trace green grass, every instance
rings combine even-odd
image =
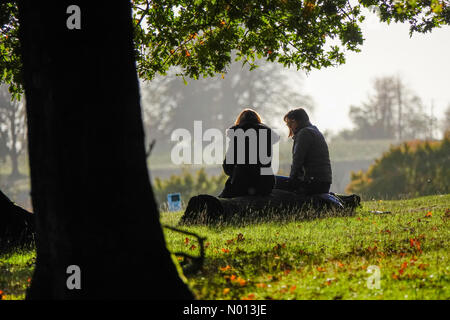
[[[201,226],[183,228],[207,237],[205,269],[196,275],[188,277],[188,283],[199,299],[241,299],[245,298],[264,299],[450,299],[450,275],[449,256],[450,238],[449,219],[450,195],[426,197],[402,201],[379,201],[365,202],[355,217],[327,218],[301,222],[279,223],[263,223],[238,227],[226,226],[212,228]],[[166,238],[170,251],[198,252],[192,239],[167,230]],[[368,289],[367,282],[371,274],[367,270],[369,266],[378,266],[380,271],[380,289]],[[171,225],[176,223],[181,214],[163,213],[162,222]],[[369,212],[375,210],[392,211],[392,213],[379,215]],[[431,211],[431,217],[424,216]]]
[[[2,299],[7,300],[11,300],[24,299],[25,295],[25,291],[29,284],[29,279],[31,279],[34,268],[35,258],[35,252],[32,250],[21,250],[13,253],[0,256],[0,291],[2,291]]]
[[[206,237],[206,258],[203,270],[194,275],[187,276],[188,284],[198,299],[450,299],[450,267],[449,260],[450,234],[450,195],[424,197],[410,200],[396,201],[366,201],[354,217],[334,217],[306,221],[280,222],[270,222],[239,226],[224,225],[215,227],[193,226],[181,228]],[[22,299],[31,273],[34,256],[32,252],[18,252],[8,256],[0,256],[0,288],[8,298]],[[193,237],[184,235],[165,229],[166,241],[171,252],[182,251],[192,255],[198,255],[198,244]],[[380,268],[380,289],[369,289],[367,283],[372,274],[368,272],[372,265]],[[168,225],[176,225],[182,213],[161,213],[161,222]],[[373,210],[392,211],[386,214],[374,214]]]

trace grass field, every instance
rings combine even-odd
[[[450,194],[399,201],[377,201],[365,202],[354,217],[325,218],[307,221],[269,222],[243,226],[187,227],[182,228],[206,237],[206,258],[203,270],[186,278],[188,283],[198,299],[450,299],[450,268],[449,259],[450,237]],[[28,251],[0,257],[0,287],[4,299],[22,299],[34,266],[34,252]],[[171,252],[182,251],[197,256],[199,249],[194,237],[184,235],[165,229],[167,243]],[[181,213],[161,213],[161,222],[167,225],[176,225]],[[392,212],[381,214],[370,213],[375,210]]]

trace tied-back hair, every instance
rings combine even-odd
[[[261,124],[262,122],[260,115],[254,110],[249,108],[245,108],[245,109],[241,111],[237,118],[236,117],[235,125],[239,125],[244,122],[247,122]]]
[[[305,110],[302,108],[298,108],[296,109],[290,110],[283,118],[286,123],[290,120],[294,120],[298,122],[301,127],[309,121],[309,117]],[[289,126],[289,137],[291,137],[295,134]]]

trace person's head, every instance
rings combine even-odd
[[[284,120],[289,129],[289,137],[291,137],[296,133],[298,129],[305,126],[309,121],[309,117],[305,110],[302,108],[299,108],[291,110],[284,116]]]
[[[245,109],[241,111],[237,118],[236,117],[235,125],[239,125],[244,122],[259,124],[262,122],[261,119],[260,115],[254,110],[249,108],[245,108]]]

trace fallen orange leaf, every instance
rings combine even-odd
[[[399,270],[399,274],[402,275],[407,267],[408,265],[408,263],[407,262],[403,262]]]
[[[231,269],[232,268],[228,265],[225,267],[220,267],[221,272],[222,271],[226,271]]]
[[[255,294],[251,293],[253,294],[249,294],[247,297],[243,297],[242,300],[254,300],[255,298]]]
[[[245,282],[247,281],[241,278],[238,278],[237,280],[241,286],[245,286],[247,282]]]

